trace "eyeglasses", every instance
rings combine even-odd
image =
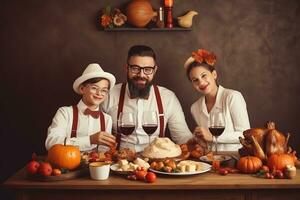
[[[88,85],[91,93],[95,94],[99,94],[104,96],[108,95],[109,91],[108,89],[104,88],[100,88],[94,85]]]
[[[132,65],[128,64],[130,72],[136,74],[140,73],[142,69],[144,71],[142,72],[146,75],[151,75],[153,73],[156,66],[151,67],[149,66],[141,67],[137,65]]]

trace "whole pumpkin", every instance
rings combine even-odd
[[[150,21],[153,17],[157,15],[157,13],[153,11],[153,9],[151,5],[148,0],[133,0],[127,5],[126,10],[126,14],[128,22],[134,26],[141,28],[146,26]]]
[[[240,158],[237,164],[237,167],[241,172],[246,173],[256,173],[262,166],[262,161],[258,158],[254,156],[245,156]]]
[[[275,169],[276,170],[282,170],[288,165],[294,166],[295,162],[293,161],[295,161],[293,156],[289,154],[284,154],[285,153],[281,154],[272,154],[268,157],[268,161],[267,162],[268,166],[271,170]]]
[[[72,170],[76,168],[80,165],[81,157],[81,156],[80,152],[78,148],[72,145],[67,145],[58,144],[54,145],[49,149],[48,154],[47,160],[53,165],[58,168],[66,168],[70,170]]]

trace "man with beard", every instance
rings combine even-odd
[[[131,47],[128,53],[126,69],[127,75],[127,83],[119,84],[114,87],[110,92],[109,96],[103,104],[103,110],[112,116],[113,124],[113,133],[118,133],[117,138],[118,148],[129,148],[138,152],[143,151],[144,148],[149,145],[149,141],[157,137],[165,137],[165,129],[167,124],[170,131],[171,139],[176,143],[181,144],[186,142],[193,137],[192,134],[187,126],[181,106],[177,98],[173,92],[163,87],[159,86],[153,85],[153,80],[158,69],[156,62],[156,56],[152,48],[142,45],[137,45]],[[118,124],[118,118],[122,112],[129,112],[133,113],[135,130],[128,136],[124,135],[124,129],[122,134],[117,130]],[[154,128],[150,138],[143,129],[143,115],[144,111],[156,111],[157,115],[157,129]]]

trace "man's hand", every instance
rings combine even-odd
[[[212,142],[212,135],[208,129],[201,127],[196,127],[194,131],[194,135],[197,137],[203,138],[204,140],[208,142]]]
[[[115,146],[116,140],[115,136],[112,135],[112,134],[102,131],[100,132],[98,132],[92,135],[90,135],[90,140],[91,144],[104,145],[111,147]]]

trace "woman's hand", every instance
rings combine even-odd
[[[90,140],[91,144],[104,145],[111,147],[115,146],[116,140],[115,136],[112,135],[112,134],[102,131],[100,132],[98,132],[92,135],[90,135]]]
[[[212,142],[212,135],[208,129],[201,127],[196,127],[194,131],[194,135],[197,137],[203,138],[204,140],[208,142]]]

